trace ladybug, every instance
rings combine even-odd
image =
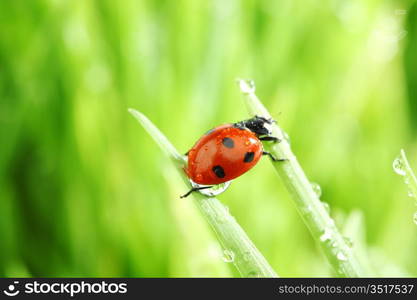
[[[180,198],[188,197],[192,192],[204,189],[210,188],[215,185],[227,182],[243,174],[256,165],[262,155],[267,155],[274,161],[284,161],[287,159],[277,159],[271,153],[264,151],[263,146],[261,141],[266,141],[279,142],[280,140],[276,137],[271,136],[271,131],[264,125],[273,124],[274,120],[256,116],[250,119],[235,123],[221,125],[210,130],[198,140],[194,146],[185,154],[188,156],[188,163],[184,170],[187,175],[193,182],[203,186],[194,187]]]

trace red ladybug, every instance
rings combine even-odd
[[[185,169],[187,175],[193,182],[205,186],[198,187],[194,187],[187,193],[180,198],[183,198],[198,190],[210,188],[215,185],[229,181],[243,174],[252,168],[259,160],[262,155],[268,155],[275,161],[282,161],[286,159],[277,159],[268,152],[264,151],[261,141],[268,141],[279,142],[278,138],[271,136],[271,132],[265,127],[265,124],[273,124],[273,120],[255,116],[255,117],[241,122],[230,124],[225,124],[212,129],[199,139],[193,147],[187,152],[188,158],[188,163]]]

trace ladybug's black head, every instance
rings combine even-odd
[[[271,119],[267,119],[263,117],[257,116],[253,117],[253,118],[239,122],[234,124],[235,127],[244,129],[248,129],[253,132],[258,136],[266,135],[270,135],[271,133],[269,129],[265,127],[265,124],[271,124],[275,121]]]

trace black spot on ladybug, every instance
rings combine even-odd
[[[227,137],[223,139],[222,142],[224,146],[228,148],[232,148],[234,147],[234,143],[233,139]]]
[[[223,178],[225,177],[225,173],[223,168],[221,166],[217,165],[218,166],[214,166],[212,169],[215,174],[218,178]]]
[[[247,152],[244,157],[243,161],[246,163],[252,162],[254,158],[254,152]]]

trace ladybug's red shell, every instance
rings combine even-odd
[[[193,147],[188,153],[188,164],[185,170],[189,178],[196,183],[204,185],[211,185],[223,183],[231,180],[243,174],[253,167],[259,160],[262,155],[263,151],[262,143],[253,132],[247,129],[238,128],[229,123],[215,128],[199,139]]]

